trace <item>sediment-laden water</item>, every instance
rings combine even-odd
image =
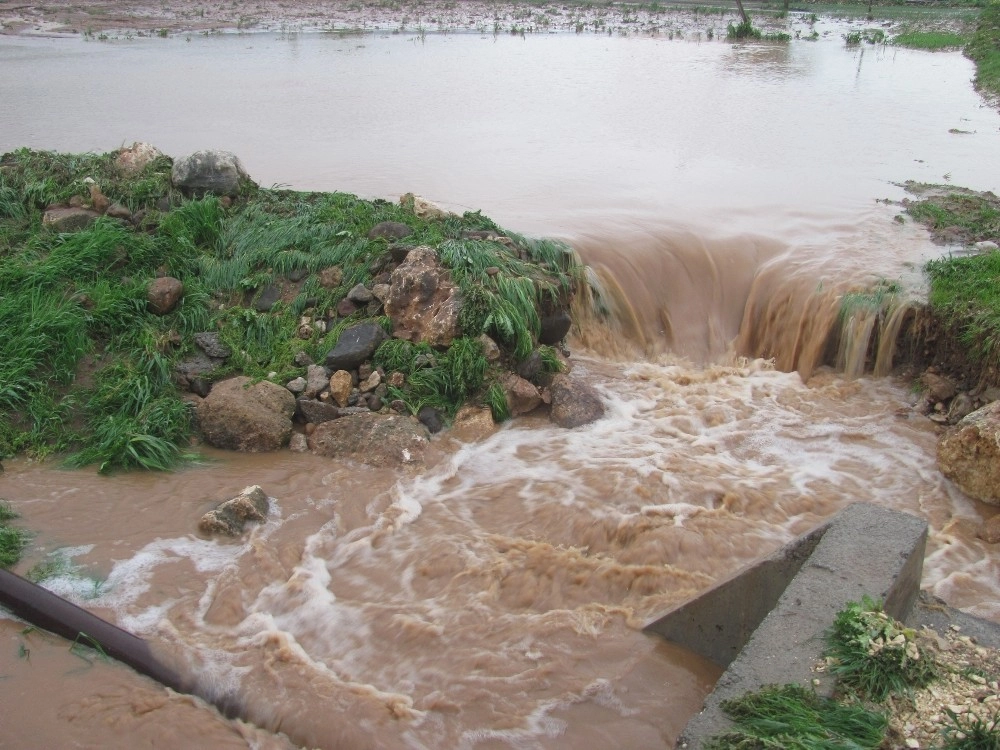
[[[955,606],[998,620],[997,553],[975,538],[974,528],[990,510],[963,497],[935,469],[935,425],[911,412],[908,384],[867,377],[849,379],[822,365],[827,332],[837,324],[838,294],[878,278],[897,279],[919,294],[919,263],[939,252],[917,227],[892,220],[899,208],[874,202],[903,195],[893,182],[912,178],[989,188],[1000,145],[997,116],[968,87],[971,65],[959,55],[845,47],[834,31],[824,39],[775,47],[658,39],[574,37],[246,35],[100,42],[0,38],[0,148],[104,149],[145,139],[174,155],[213,145],[236,151],[259,182],[389,197],[411,190],[455,208],[478,208],[516,231],[563,236],[573,242],[617,307],[613,326],[588,326],[570,342],[577,373],[601,389],[610,415],[594,425],[566,432],[529,416],[476,443],[438,436],[428,469],[395,473],[289,453],[248,456],[206,452],[206,464],[168,475],[97,476],[19,460],[6,461],[0,492],[39,536],[19,571],[44,561],[62,571],[45,585],[155,643],[166,657],[198,675],[203,692],[229,696],[248,724],[226,720],[194,699],[168,694],[122,667],[68,652],[63,643],[4,620],[0,634],[0,692],[5,706],[0,747],[152,745],[357,748],[668,747],[718,675],[716,669],[638,630],[646,618],[693,595],[857,500],[871,501],[926,517],[932,527],[923,585]],[[274,498],[273,516],[240,542],[207,541],[193,533],[201,512],[253,482]]]

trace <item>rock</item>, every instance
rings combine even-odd
[[[209,357],[217,359],[224,360],[231,356],[232,351],[229,346],[224,343],[218,333],[214,332],[200,332],[194,334],[193,338],[196,345]]]
[[[175,160],[171,173],[171,184],[186,195],[200,196],[207,193],[224,196],[237,196],[242,181],[250,179],[239,159],[230,152],[218,150],[201,150]]]
[[[336,308],[336,313],[338,317],[345,318],[350,316],[357,312],[358,306],[349,299],[345,298],[339,301]]]
[[[206,441],[215,447],[249,452],[277,451],[287,443],[292,429],[291,419],[296,407],[295,397],[285,388],[269,381],[254,382],[249,378],[241,376],[216,383],[211,392],[197,407],[197,417],[201,431]]]
[[[346,407],[353,385],[353,379],[349,371],[343,370],[337,370],[329,379],[330,396],[336,403],[339,407]]]
[[[969,496],[992,505],[1000,505],[1000,401],[990,404],[970,414],[960,421],[956,427],[939,441],[937,455],[939,466],[943,474]]]
[[[320,365],[308,365],[306,374],[307,384],[306,390],[302,394],[308,398],[314,398],[322,391],[328,387],[329,377],[326,368]]]
[[[319,282],[321,287],[328,289],[335,289],[341,285],[343,278],[343,271],[340,266],[332,266],[324,269],[319,272]]]
[[[956,384],[949,378],[935,373],[928,370],[921,375],[920,381],[924,389],[924,395],[928,402],[932,404],[945,401],[954,397],[957,392]]]
[[[993,544],[1000,542],[1000,513],[981,523],[977,531],[977,536],[988,543]]]
[[[174,366],[174,380],[180,388],[187,389],[204,397],[210,389],[204,377],[216,367],[216,362],[214,362],[202,352],[197,352],[193,356]]]
[[[305,434],[297,432],[293,432],[290,438],[289,445],[289,450],[293,452],[302,453],[308,452],[308,440]]]
[[[346,298],[359,305],[364,305],[372,301],[374,297],[371,291],[362,284],[358,284],[349,291]]]
[[[91,207],[100,214],[104,215],[110,206],[110,201],[102,192],[100,188],[94,181],[89,184],[89,191],[91,203]]]
[[[119,173],[126,176],[134,176],[141,172],[151,163],[164,155],[160,150],[150,144],[139,142],[134,142],[131,147],[124,147],[120,149],[115,159],[115,166]]]
[[[42,223],[43,227],[47,227],[57,232],[70,232],[82,230],[87,228],[101,215],[96,211],[88,208],[55,206],[47,208],[43,214]]]
[[[415,342],[425,342],[435,347],[447,347],[459,333],[458,317],[461,306],[461,297],[458,287],[452,282],[450,272],[443,267],[436,252],[431,247],[421,246],[410,251],[405,261],[392,272],[389,298],[385,302],[385,312],[392,319],[395,337]]]
[[[388,249],[389,251],[391,262],[397,265],[405,260],[411,250],[412,250],[417,246],[406,244],[392,244]],[[389,268],[391,278],[391,272],[395,268]]]
[[[411,211],[418,217],[427,220],[439,220],[455,215],[447,212],[432,202],[412,193],[407,193],[400,197],[400,205],[405,208]]]
[[[399,371],[394,371],[388,375],[388,385],[397,389],[401,388],[405,385],[406,379],[405,374]]]
[[[269,312],[281,298],[281,288],[275,285],[267,285],[260,293],[254,301],[254,309],[258,312]]]
[[[359,392],[365,393],[372,392],[381,384],[382,380],[381,375],[378,371],[374,371],[366,378],[364,382],[358,384]]]
[[[560,427],[571,428],[591,423],[603,417],[605,413],[605,407],[596,388],[564,375],[558,375],[553,380],[551,387],[551,420]]]
[[[133,215],[129,209],[121,205],[122,204],[112,203],[107,209],[105,213],[106,216],[128,222],[133,222]]]
[[[174,310],[183,293],[183,284],[178,279],[171,277],[161,277],[153,280],[147,287],[147,296],[148,310],[157,315],[166,315]]]
[[[381,415],[368,411],[352,414],[319,425],[309,438],[309,445],[312,452],[318,455],[333,458],[349,458],[374,466],[390,466],[422,462],[428,442],[427,433],[424,427],[410,417],[395,415]]]
[[[517,364],[516,371],[519,376],[532,382],[537,382],[538,376],[542,373],[543,365],[541,353],[536,349],[526,358]]]
[[[302,367],[314,364],[314,363],[310,355],[304,351],[299,351],[294,355],[293,361],[296,366]]]
[[[330,370],[353,370],[372,357],[380,344],[386,339],[387,335],[380,325],[370,322],[364,322],[345,329],[341,334],[336,345],[327,355],[325,363]]]
[[[287,383],[285,387],[292,393],[297,395],[302,393],[305,391],[307,384],[307,380],[303,377],[297,377]]]
[[[968,393],[960,392],[952,399],[947,412],[948,424],[956,424],[975,410],[975,405],[974,400]]]
[[[400,240],[412,234],[413,230],[406,224],[398,222],[386,221],[375,225],[368,233],[368,239],[373,240],[377,239]]]
[[[316,400],[303,398],[298,400],[297,405],[298,410],[306,422],[314,424],[319,424],[339,418],[341,414],[337,406],[333,404]]]
[[[546,345],[553,345],[557,344],[565,338],[569,331],[572,324],[572,320],[568,312],[564,311],[558,311],[548,315],[542,316],[540,320],[541,325],[539,339],[539,343]]]
[[[974,243],[974,250],[979,253],[984,253],[996,251],[1000,246],[995,242],[987,240]]]
[[[501,351],[497,343],[490,337],[486,334],[482,334],[477,338],[482,346],[483,356],[491,363],[497,362],[501,356]]]
[[[424,405],[419,411],[417,415],[418,420],[426,427],[431,434],[435,434],[441,431],[445,425],[440,412],[436,409],[430,406]]]
[[[264,522],[269,511],[269,499],[260,486],[247,486],[240,494],[222,503],[216,508],[203,516],[199,523],[199,532],[208,535],[220,534],[230,536],[239,536],[242,532],[246,521]]]
[[[516,416],[532,412],[541,402],[541,397],[537,388],[529,382],[513,373],[509,373],[502,383],[505,393],[508,406],[511,416]]]
[[[475,442],[484,439],[496,431],[497,426],[493,418],[491,410],[487,407],[477,406],[466,404],[460,408],[456,414],[452,425],[450,429],[449,434],[458,439],[469,442]]]
[[[379,283],[374,285],[371,291],[372,295],[378,302],[383,303],[387,300],[391,291],[391,286],[387,283]]]

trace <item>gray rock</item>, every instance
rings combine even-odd
[[[342,332],[336,345],[327,355],[325,363],[330,370],[353,370],[372,357],[380,344],[386,339],[387,335],[379,324],[368,322],[364,322],[346,329]]]
[[[568,333],[572,324],[572,320],[568,312],[564,311],[558,311],[551,314],[543,316],[540,321],[541,325],[539,339],[539,343],[546,345],[555,345],[564,339]]]
[[[307,380],[303,377],[298,377],[286,383],[286,387],[292,394],[300,394],[305,391],[307,384]]]
[[[293,432],[290,438],[289,445],[289,450],[293,452],[302,453],[308,452],[308,440],[305,434],[297,432]]]
[[[374,240],[377,239],[400,240],[410,235],[413,231],[408,225],[398,222],[386,221],[376,225],[368,232],[368,239]]]
[[[175,160],[171,174],[172,185],[187,195],[203,195],[207,193],[226,196],[234,196],[238,194],[241,182],[249,178],[239,159],[231,152],[215,150],[201,150]]]
[[[554,377],[551,387],[551,420],[560,427],[571,428],[591,423],[603,417],[605,413],[605,407],[596,389],[591,386],[564,375]]]
[[[57,232],[73,232],[88,228],[101,215],[96,211],[81,207],[57,207],[49,207],[43,214],[42,225]]]
[[[275,285],[267,285],[260,293],[254,301],[254,309],[259,312],[269,312],[279,300],[281,295],[281,289]]]
[[[960,392],[951,401],[947,414],[949,424],[956,424],[976,410],[974,400],[968,393]]]
[[[299,399],[297,403],[298,410],[307,423],[319,424],[336,419],[341,416],[339,408],[333,404],[312,399]]]
[[[222,340],[219,334],[215,332],[200,332],[193,335],[194,341],[197,346],[209,357],[217,359],[226,359],[232,354],[231,350]]]
[[[328,387],[329,377],[326,368],[320,365],[308,365],[306,374],[307,386],[303,394],[306,398],[313,398]]]
[[[247,521],[265,522],[269,509],[269,499],[261,487],[255,485],[247,487],[238,495],[221,503],[217,508],[205,514],[199,522],[199,531],[207,535],[219,534],[229,536],[237,536],[241,534]]]
[[[359,305],[364,305],[372,301],[373,297],[372,291],[368,289],[362,284],[358,284],[348,292],[347,297],[349,300]]]
[[[431,434],[435,434],[441,431],[444,427],[444,423],[440,412],[436,409],[430,406],[423,406],[419,411],[417,415],[418,420],[426,427]]]
[[[307,352],[303,351],[300,351],[295,354],[293,360],[296,366],[302,367],[314,364],[313,360]]]

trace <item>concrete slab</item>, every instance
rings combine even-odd
[[[928,527],[924,519],[870,504],[856,503],[843,510],[832,521],[788,545],[772,559],[747,568],[745,579],[742,574],[709,592],[716,602],[687,606],[650,624],[649,631],[660,633],[680,632],[686,640],[699,633],[710,639],[713,632],[727,633],[726,644],[717,648],[705,644],[697,649],[699,653],[713,652],[722,657],[739,638],[740,626],[727,627],[723,622],[732,616],[742,618],[735,602],[759,598],[767,603],[801,554],[812,547],[772,607],[723,674],[701,712],[690,721],[678,741],[678,747],[698,749],[708,737],[727,731],[732,725],[721,709],[721,702],[769,684],[796,683],[807,687],[819,678],[818,693],[832,694],[833,681],[822,673],[813,672],[814,665],[821,660],[826,633],[838,611],[849,601],[860,601],[865,595],[883,601],[887,613],[904,621],[918,595]],[[680,625],[670,622],[672,616],[683,618]],[[729,611],[718,602],[733,601]],[[698,612],[704,619],[697,623],[693,618]]]

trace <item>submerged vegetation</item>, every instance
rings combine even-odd
[[[536,348],[542,310],[555,310],[570,297],[578,273],[575,258],[562,244],[507,235],[479,212],[420,219],[410,207],[338,193],[322,194],[260,189],[247,181],[235,201],[212,196],[188,199],[170,186],[171,159],[160,157],[129,178],[115,166],[116,153],[75,155],[19,150],[0,159],[0,325],[6,334],[0,341],[0,454],[68,452],[71,466],[98,464],[101,471],[125,468],[165,469],[184,457],[192,429],[190,411],[175,381],[175,365],[195,352],[193,334],[214,331],[233,355],[207,376],[210,382],[237,373],[283,383],[306,372],[297,362],[322,360],[346,327],[379,312],[370,308],[339,316],[334,312],[352,288],[388,271],[390,241],[367,236],[375,225],[389,220],[408,226],[407,245],[432,245],[465,296],[459,337],[445,352],[389,340],[376,358],[408,376],[391,394],[415,411],[428,403],[451,415],[466,400],[479,400],[502,416],[493,388],[496,366],[488,364],[476,337],[486,332],[500,345],[504,366],[524,358]],[[56,231],[42,224],[45,207],[56,204],[88,205],[96,185],[106,200],[126,208],[132,221],[101,217],[79,231]],[[165,315],[154,314],[146,300],[149,282],[164,275],[183,279],[184,293],[177,307]],[[299,322],[303,314],[327,321],[303,339]],[[321,271],[337,268],[335,283],[319,283]],[[257,304],[265,291],[278,292],[272,305]]]
[[[28,541],[28,535],[25,530],[12,526],[8,523],[18,517],[7,502],[0,500],[0,568],[10,568],[17,563]]]

